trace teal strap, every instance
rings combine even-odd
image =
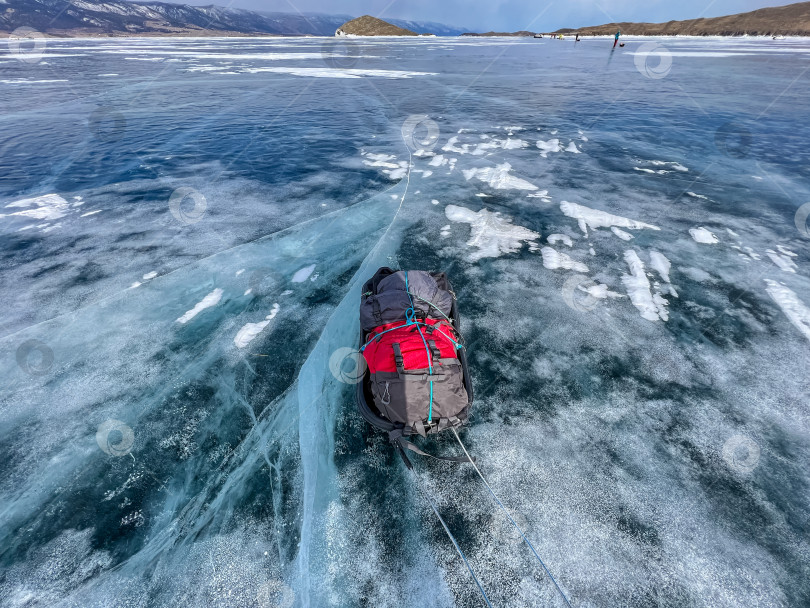
[[[430,374],[433,375],[432,359],[432,355],[426,340],[419,325],[421,324],[417,321],[412,321],[415,314],[413,306],[413,300],[410,293],[408,283],[408,275],[407,271],[404,271],[406,292],[408,295],[411,307],[407,313],[406,311],[406,319],[408,324],[415,324],[418,332],[423,342],[428,360]],[[432,417],[433,393],[433,382],[431,379],[430,384],[430,395],[428,419],[428,424],[430,424]]]

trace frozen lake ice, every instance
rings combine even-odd
[[[432,496],[495,607],[564,605],[547,577],[469,466],[419,460],[410,475],[380,433],[373,432],[354,410],[353,348],[357,346],[359,286],[380,266],[448,271],[457,293],[476,395],[472,421],[461,437],[574,606],[800,606],[810,604],[810,439],[808,432],[810,337],[809,41],[800,39],[631,39],[611,54],[609,40],[399,39],[49,39],[44,49],[1,50],[0,295],[5,305],[0,327],[0,606],[468,607],[484,605],[477,588],[424,497]],[[424,442],[435,453],[455,452],[452,436]]]

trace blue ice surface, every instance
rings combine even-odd
[[[3,93],[0,169],[0,295],[5,305],[0,328],[0,606],[479,606],[482,598],[423,496],[432,495],[495,606],[563,605],[552,585],[469,467],[418,460],[413,477],[354,410],[350,365],[340,355],[358,344],[358,287],[380,265],[448,271],[458,297],[476,393],[472,424],[461,434],[484,473],[576,606],[797,606],[809,604],[807,359],[810,347],[807,216],[809,43],[802,39],[631,39],[613,52],[609,39],[555,40],[425,38],[420,40],[240,39],[49,40],[41,58],[0,51],[0,87]],[[444,435],[424,443],[439,454],[458,451]],[[658,228],[630,228],[621,217]]]

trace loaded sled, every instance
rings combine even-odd
[[[407,466],[412,467],[405,450],[440,459],[461,462],[471,460],[467,457],[436,457],[422,451],[409,439],[417,435],[422,437],[460,426],[467,422],[473,400],[473,389],[460,331],[456,298],[446,274],[420,271],[397,271],[383,266],[363,285],[360,307],[361,328],[360,349],[368,365],[362,380],[357,385],[356,399],[359,412],[371,426],[387,433]]]

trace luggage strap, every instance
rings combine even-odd
[[[404,366],[404,360],[399,343],[393,343],[392,346],[393,347],[396,369],[400,377],[405,373]]]
[[[412,470],[412,465],[406,454],[406,450],[412,451],[420,455],[430,457],[439,460],[451,462],[475,462],[475,457],[466,455],[462,456],[439,456],[427,453],[419,448],[412,442],[404,438],[401,428],[389,432],[389,438],[398,450],[407,468]]]

